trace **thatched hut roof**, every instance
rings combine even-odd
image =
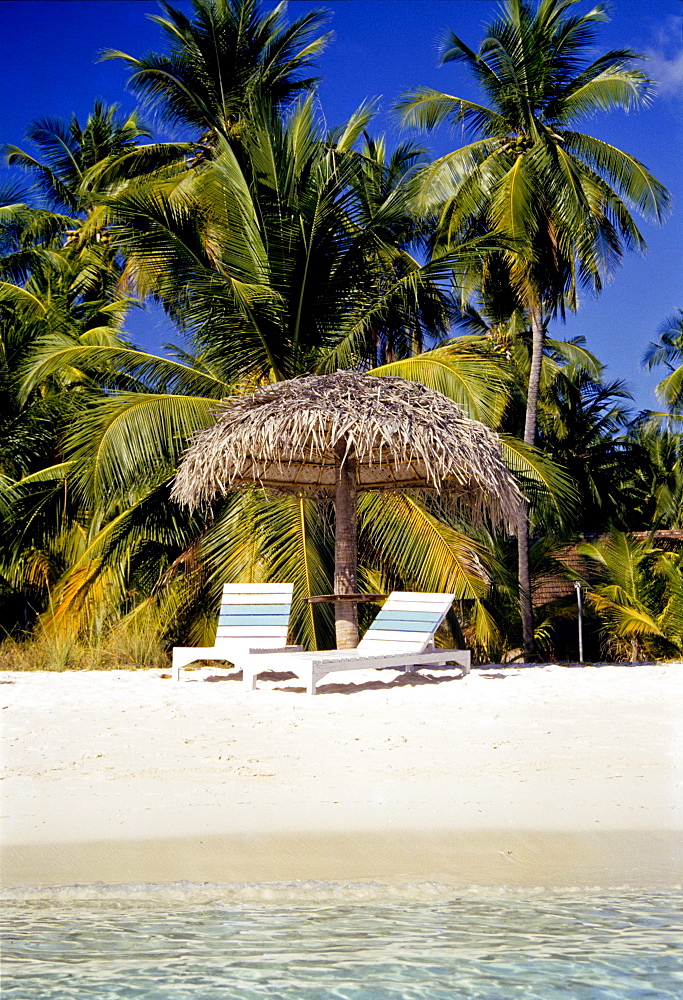
[[[220,406],[215,424],[199,433],[183,457],[176,476],[172,496],[176,501],[192,507],[237,488],[259,485],[273,492],[327,498],[335,497],[335,469],[340,454],[356,456],[358,489],[391,491],[424,490],[448,493],[478,521],[485,513],[495,522],[513,523],[522,498],[512,477],[501,458],[500,440],[489,428],[467,417],[451,399],[421,384],[391,377],[377,377],[355,372],[338,372],[332,375],[303,377],[264,386],[253,394],[226,399]]]

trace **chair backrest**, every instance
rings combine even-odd
[[[435,633],[451,606],[454,599],[454,594],[408,592],[392,592],[357,647],[360,652],[381,654],[383,650],[400,650],[408,652],[423,652],[432,641]]]
[[[286,645],[293,590],[293,583],[279,584],[224,584],[215,642],[216,646],[241,644],[262,648],[281,647]]]

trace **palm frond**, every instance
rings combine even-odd
[[[295,585],[292,612],[292,639],[310,649],[326,648],[332,645],[333,628],[330,608],[308,603],[307,597],[330,592],[333,561],[333,538],[320,505],[298,497],[277,498],[264,496],[260,491],[251,491],[228,498],[224,508],[202,537],[201,551],[209,581],[218,585],[224,582],[252,582],[256,580],[288,581]]]
[[[69,436],[66,445],[69,453],[82,465],[74,484],[84,497],[96,499],[99,504],[116,504],[121,497],[132,504],[153,485],[159,485],[171,477],[182,452],[195,434],[209,424],[218,400],[204,397],[170,395],[161,393],[123,392],[112,394],[87,410]]]
[[[567,120],[591,116],[597,111],[609,112],[619,107],[629,111],[647,104],[654,91],[654,84],[641,70],[628,68],[626,64],[627,60],[622,53],[611,52],[604,55],[570,84],[559,100],[562,116]]]
[[[367,492],[359,497],[360,529],[360,545],[363,552],[367,546],[373,553],[373,561],[379,560],[389,578],[399,579],[418,590],[454,593],[457,599],[474,599],[483,597],[487,591],[488,575],[484,565],[485,553],[475,540],[434,515],[423,501],[412,497],[396,495],[381,496]]]
[[[468,343],[462,346],[454,344],[398,361],[370,370],[368,374],[395,376],[422,383],[442,393],[457,402],[472,419],[479,420],[494,428],[499,425],[509,400],[514,375],[506,358]]]
[[[548,349],[562,359],[565,365],[569,366],[572,373],[584,372],[593,378],[600,378],[603,372],[604,367],[597,357],[585,348],[582,344],[575,341],[558,340],[554,338],[546,337],[545,342]]]
[[[683,363],[674,371],[657,385],[655,389],[657,395],[670,409],[672,413],[683,412]]]
[[[523,493],[530,499],[538,503],[542,497],[549,500],[561,519],[571,512],[579,499],[572,479],[564,470],[539,450],[508,434],[501,433],[502,455],[507,466],[519,479]]]
[[[218,399],[230,392],[229,384],[207,371],[189,367],[172,360],[122,346],[92,343],[102,335],[109,336],[109,331],[105,327],[101,332],[89,331],[82,345],[65,347],[62,338],[45,338],[32,357],[26,368],[22,391],[24,399],[40,384],[46,379],[67,369],[74,369],[106,376],[111,373],[122,372],[143,384],[158,387],[160,391],[202,396]]]
[[[470,126],[474,132],[486,135],[498,134],[504,127],[504,121],[500,115],[485,106],[428,88],[418,88],[406,94],[397,102],[396,109],[400,114],[405,125],[430,130],[447,121],[456,126],[462,124]]]
[[[566,130],[562,135],[565,148],[606,178],[644,217],[661,223],[670,209],[670,195],[664,185],[655,178],[640,161],[610,144],[585,134]]]

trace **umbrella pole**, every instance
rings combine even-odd
[[[355,594],[357,590],[357,493],[356,458],[351,454],[345,456],[342,448],[338,454],[336,466],[335,527],[335,556],[334,595]],[[335,630],[336,648],[341,649],[355,648],[359,643],[356,601],[335,601]]]

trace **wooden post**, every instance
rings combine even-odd
[[[357,493],[356,460],[352,453],[344,457],[344,445],[337,448],[335,510],[335,557],[334,590],[335,595],[357,593]],[[356,603],[351,601],[335,602],[335,630],[336,648],[341,649],[355,649],[359,641]]]
[[[582,589],[581,583],[576,579],[574,582],[577,598],[578,626],[578,642],[579,662],[582,666],[584,663],[583,636],[583,612]]]
[[[525,657],[535,657],[536,653],[531,592],[531,580],[529,560],[529,519],[526,503],[518,516],[517,534],[518,546],[518,570],[520,606]],[[537,303],[532,306],[531,313],[532,341],[532,354],[527,396],[524,439],[525,443],[535,445],[537,436],[538,404],[545,332],[541,305]]]

